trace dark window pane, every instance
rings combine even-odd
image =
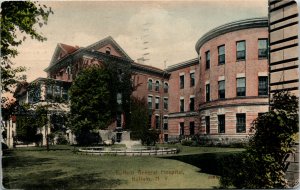
[[[183,89],[184,87],[184,75],[181,75],[180,78],[180,89]]]
[[[206,102],[209,102],[210,100],[210,84],[206,84]]]
[[[206,134],[210,134],[210,117],[208,116],[205,117],[206,127]]]
[[[152,80],[148,80],[148,90],[152,90]]]
[[[168,83],[165,83],[164,86],[164,93],[168,93]]]
[[[166,109],[167,111],[168,107],[168,98],[164,98],[164,109]]]
[[[245,41],[239,41],[241,42],[237,42],[237,48],[236,46],[237,50],[237,61],[241,60],[245,60],[246,54],[246,45]]]
[[[219,133],[225,133],[225,115],[218,115],[218,127],[219,131],[218,129]]]
[[[163,119],[164,126],[164,130],[168,130],[168,117],[164,116],[164,121]]]
[[[245,78],[237,78],[237,96],[245,96],[246,94],[246,87]]]
[[[190,122],[190,135],[194,135],[195,133],[195,123],[194,122]]]
[[[220,81],[218,82],[219,90],[219,99],[224,99],[225,97],[225,80]]]
[[[181,136],[184,135],[184,123],[182,122],[180,122],[180,134]]]
[[[159,81],[156,81],[155,86],[155,91],[159,91]]]
[[[218,61],[220,65],[225,63],[225,46],[223,45],[221,46],[219,46],[218,51]]]
[[[155,123],[156,129],[159,129],[160,121],[160,120],[159,116],[155,116]]]
[[[242,113],[244,114],[236,114],[236,132],[239,133],[245,133],[246,131],[246,114]]]
[[[190,98],[190,111],[194,111],[194,98]]]
[[[261,39],[259,40],[258,41],[258,58],[267,58],[267,39]]]
[[[155,100],[155,109],[159,109],[159,97],[156,97]]]
[[[268,77],[266,76],[262,76],[260,77],[259,77],[258,92],[259,97],[261,95],[268,95]]]
[[[209,69],[210,67],[210,51],[208,51],[205,53],[206,57],[206,69]]]
[[[152,96],[148,96],[148,109],[152,109]]]
[[[184,112],[184,99],[180,99],[180,112]]]
[[[195,85],[195,73],[190,73],[190,85],[191,87]]]

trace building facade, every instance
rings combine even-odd
[[[46,69],[48,80],[59,81],[63,84],[71,84],[81,70],[91,65],[100,65],[104,63],[117,64],[120,69],[130,69],[133,85],[132,95],[146,101],[149,109],[148,127],[160,131],[160,142],[168,142],[199,135],[206,139],[214,140],[225,142],[226,139],[243,139],[247,136],[252,121],[261,113],[268,111],[268,21],[265,17],[238,21],[223,25],[210,31],[200,38],[196,44],[196,51],[199,57],[170,66],[164,70],[143,64],[134,62],[118,44],[110,36],[87,47],[72,46],[64,44],[58,44],[55,50],[49,65]],[[39,101],[47,100],[48,91],[52,96],[60,94],[62,99],[66,94],[65,88],[43,86],[46,96]],[[108,128],[114,130],[123,128],[125,121],[124,113],[120,113]],[[28,92],[18,89],[15,94],[18,100],[29,98],[24,96]],[[43,78],[37,81],[44,81]]]
[[[220,26],[210,31],[200,38],[196,44],[196,50],[200,58],[199,63],[200,65],[198,74],[200,79],[199,88],[200,86],[199,103],[199,111],[201,124],[200,127],[200,133],[211,139],[220,143],[226,143],[229,139],[234,140],[245,139],[249,133],[252,121],[260,114],[268,111],[268,45],[268,18],[255,18],[234,22]]]
[[[269,24],[270,46],[270,94],[283,89],[287,90],[298,96],[299,94],[299,53],[298,40],[299,26],[298,24],[299,20],[297,2],[295,1],[287,1],[269,0]]]

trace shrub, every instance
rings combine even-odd
[[[182,140],[181,143],[182,145],[187,146],[191,146],[192,145],[194,141],[190,140]]]

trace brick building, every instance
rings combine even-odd
[[[259,114],[268,111],[268,46],[268,18],[256,18],[254,19],[241,20],[220,26],[210,31],[201,37],[196,44],[195,48],[200,58],[200,65],[198,74],[200,79],[199,88],[199,111],[201,123],[200,128],[200,134],[204,134],[207,138],[216,140],[220,143],[225,143],[229,140],[239,139],[243,139],[248,135],[251,123]]]
[[[60,81],[67,84],[72,83],[79,71],[88,65],[100,65],[104,62],[110,62],[130,69],[133,83],[136,89],[131,94],[136,97],[143,98],[147,101],[149,110],[149,127],[160,131],[160,142],[172,141],[199,134],[208,139],[245,138],[248,132],[251,123],[259,114],[268,111],[268,63],[267,58],[268,20],[264,18],[258,18],[239,21],[223,25],[212,30],[199,39],[195,46],[199,57],[170,66],[164,70],[134,62],[118,44],[110,36],[87,47],[72,46],[64,44],[58,44],[55,50],[49,65],[45,70],[49,80]],[[109,126],[112,129],[123,128],[124,118],[122,114],[116,116],[116,121]],[[47,93],[66,95],[65,88],[46,88]],[[25,90],[20,88],[15,94],[19,100],[24,99]],[[40,101],[45,100],[40,96]],[[46,79],[38,79],[42,82]]]

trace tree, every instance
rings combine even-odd
[[[282,188],[288,186],[285,178],[285,174],[287,167],[286,159],[288,158],[289,154],[294,152],[293,145],[296,141],[295,137],[299,130],[298,127],[298,98],[285,91],[275,93],[270,103],[271,106],[270,111],[260,116],[253,122],[251,130],[255,131],[254,135],[250,138],[249,145],[245,153],[238,155],[230,160],[235,160],[234,162],[228,160],[224,162],[224,172],[221,178],[221,183],[225,188],[232,185],[238,188]]]
[[[159,134],[156,130],[150,129],[148,129],[148,123],[149,111],[147,103],[145,99],[146,98],[140,99],[132,96],[131,99],[131,124],[130,122],[131,138],[133,139],[137,139],[141,140],[143,145],[147,145],[147,146],[151,145],[155,145],[159,138]]]
[[[130,97],[132,90],[131,79],[130,62],[117,62],[109,60],[104,60],[99,67],[99,65],[89,66],[80,71],[80,72],[76,77],[70,89],[71,111],[70,121],[68,123],[69,128],[75,133],[76,137],[77,143],[82,144],[90,144],[94,142],[90,141],[80,141],[85,139],[89,136],[91,136],[91,140],[95,140],[99,139],[96,133],[97,129],[103,129],[113,122],[117,120],[117,115],[121,114],[125,114],[125,121],[121,127],[125,128],[130,125]]]
[[[25,1],[5,1],[1,3],[1,13],[0,17],[1,25],[1,45],[0,43],[1,51],[1,93],[5,92],[10,91],[10,87],[15,84],[20,80],[24,80],[24,77],[18,77],[17,74],[26,70],[22,67],[12,68],[12,63],[10,59],[18,55],[17,47],[29,36],[33,39],[43,42],[47,39],[37,31],[37,26],[41,27],[47,24],[48,18],[50,14],[53,14],[51,7],[47,7],[46,5],[42,5],[37,2]]]

